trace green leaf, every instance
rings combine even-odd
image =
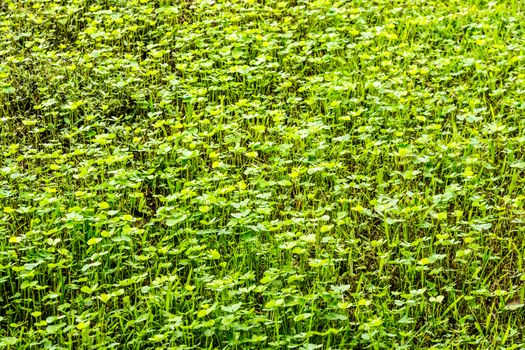
[[[187,217],[187,216],[188,215],[184,214],[177,217],[171,218],[170,218],[166,220],[166,225],[170,227],[173,226],[174,226],[184,221]]]

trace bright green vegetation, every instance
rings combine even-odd
[[[523,349],[523,314],[525,230],[525,29],[521,1],[364,0],[360,1],[86,0],[0,0],[0,348],[27,349]]]

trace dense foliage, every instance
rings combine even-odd
[[[2,0],[0,8],[0,348],[21,349],[426,349],[518,349],[523,343],[523,297],[525,130],[525,21],[521,1],[429,0],[288,0]]]

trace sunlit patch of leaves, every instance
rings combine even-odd
[[[518,2],[450,1],[246,1],[76,0],[72,1],[8,0],[0,3],[0,348],[222,348],[373,349],[522,348],[524,159],[525,129],[523,90],[525,76],[522,13]]]

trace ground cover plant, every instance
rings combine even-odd
[[[288,0],[2,0],[0,8],[0,349],[524,349],[523,331],[525,118],[524,18],[522,1],[430,0]]]

